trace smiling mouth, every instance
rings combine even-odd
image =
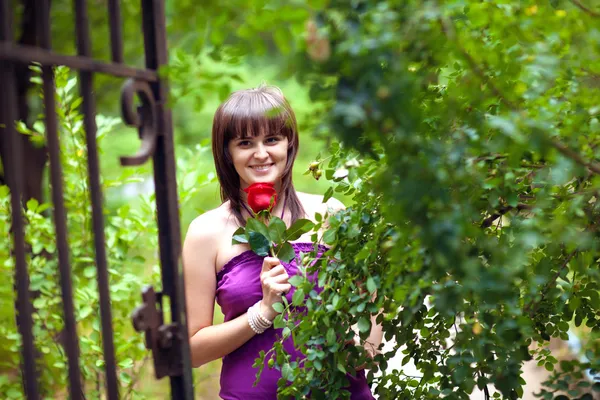
[[[265,171],[269,169],[270,167],[274,165],[275,164],[268,164],[264,165],[260,165],[254,166],[249,167],[256,171]]]

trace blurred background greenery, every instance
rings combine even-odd
[[[219,189],[210,147],[210,139],[213,114],[223,98],[217,93],[207,93],[203,100],[203,107],[199,109],[193,96],[188,96],[177,100],[173,109],[174,128],[176,144],[176,155],[188,151],[202,153],[194,166],[185,166],[182,170],[197,169],[206,179],[201,188],[187,201],[180,203],[182,235],[185,233],[190,222],[201,213],[220,205]],[[330,185],[325,179],[316,180],[309,174],[305,174],[311,161],[326,151],[328,142],[325,138],[315,135],[312,130],[315,124],[311,119],[315,110],[308,97],[307,91],[296,80],[278,76],[277,69],[264,58],[240,65],[234,70],[240,79],[232,82],[231,91],[257,86],[263,82],[280,87],[292,105],[298,120],[300,136],[300,148],[294,170],[294,184],[297,190],[322,195]],[[120,166],[118,156],[134,154],[139,146],[139,141],[136,130],[119,124],[106,140],[101,158],[102,173],[105,178],[115,179],[120,176],[124,167]],[[218,383],[221,361],[217,360],[194,370],[197,398],[217,399],[219,387]],[[150,398],[165,398],[169,392],[169,380],[155,381],[153,375],[152,364],[147,361],[139,379],[138,390]],[[137,191],[143,192],[152,188],[135,182],[132,187],[128,186],[120,187],[107,193],[106,199],[109,209],[115,209],[124,203],[141,201]],[[149,182],[152,178],[151,163],[137,169],[137,173]],[[215,306],[215,323],[222,322],[223,317],[218,306]],[[184,185],[179,176],[179,185]]]
[[[598,308],[581,293],[579,282],[562,291],[554,283],[570,262],[562,248],[578,247],[589,221],[597,220],[597,194],[585,199],[586,192],[597,191],[599,181],[578,164],[598,170],[597,51],[598,32],[589,21],[599,14],[575,1],[553,0],[546,7],[533,2],[464,2],[292,0],[286,2],[263,0],[166,1],[169,65],[160,71],[170,82],[176,149],[182,236],[193,218],[220,203],[210,147],[210,132],[214,110],[232,91],[265,83],[280,86],[296,112],[300,129],[300,150],[293,176],[297,190],[324,194],[330,183],[304,174],[311,161],[332,149],[332,132],[349,146],[363,149],[366,162],[379,172],[362,180],[358,193],[384,203],[382,227],[389,223],[399,231],[388,239],[387,228],[371,236],[371,255],[380,255],[379,244],[391,244],[390,269],[384,264],[378,277],[393,294],[399,288],[398,303],[389,303],[394,318],[420,318],[421,308],[403,304],[430,293],[442,296],[432,315],[445,319],[430,338],[408,358],[419,358],[430,382],[413,381],[417,390],[437,389],[439,375],[446,390],[476,385],[520,386],[518,372],[531,338],[546,347],[547,324],[555,338],[568,339],[573,310],[577,309],[576,327],[590,338],[591,324],[581,328],[583,304],[593,325]],[[140,144],[136,130],[119,122],[121,79],[97,74],[95,81],[103,184],[105,191],[106,242],[109,261],[116,350],[123,398],[168,398],[169,381],[154,381],[151,358],[143,346],[143,335],[132,330],[129,314],[140,301],[140,289],[149,283],[160,289],[150,163],[136,168],[119,166],[118,156],[135,154]],[[102,398],[103,370],[93,245],[83,137],[74,72],[57,79],[70,243],[82,368],[88,398]],[[64,348],[54,339],[63,331],[54,230],[49,206],[48,179],[44,179],[44,198],[27,204],[27,241],[32,290],[36,290],[34,321],[37,348],[43,353],[40,382],[45,398],[67,398]],[[0,398],[24,398],[19,377],[20,338],[15,322],[13,281],[0,281],[0,382]],[[447,318],[469,312],[460,347],[475,352],[483,341],[510,352],[500,353],[493,371],[483,355],[477,369],[454,375],[427,348],[444,342],[454,322]],[[125,64],[144,67],[141,1],[123,0],[122,7]],[[75,54],[72,1],[52,0],[52,42],[57,53]],[[17,126],[37,146],[45,146],[42,97],[35,78],[26,93],[30,111]],[[106,2],[88,2],[94,58],[108,62],[110,53]],[[217,399],[219,360],[194,370],[197,398]],[[578,260],[577,277],[597,299],[597,287],[589,268],[597,258],[597,246],[586,250]],[[533,304],[545,281],[554,301],[537,310],[534,323],[522,317],[522,304]],[[29,31],[33,1],[14,3],[17,37]],[[389,323],[390,336],[412,345],[420,330],[419,324]],[[8,238],[11,227],[7,187],[0,186],[0,234]],[[0,241],[0,275],[15,274],[10,243]],[[552,256],[552,266],[531,257],[510,271],[504,268],[530,252],[528,245]],[[502,339],[495,330],[518,319],[520,340]],[[499,311],[489,300],[489,286],[513,303]],[[539,358],[549,372],[559,360],[540,346]],[[372,212],[370,203],[357,201],[353,216],[358,218],[362,206]],[[483,218],[499,221],[495,229],[481,229]],[[335,282],[350,289],[358,280],[354,276]],[[492,311],[483,328],[478,315],[486,307]],[[437,282],[467,282],[463,289],[451,284],[436,289]],[[549,183],[530,182],[542,172],[549,175]],[[525,209],[537,212],[519,213],[520,201],[528,202]],[[361,227],[361,234],[369,235],[374,223]],[[415,242],[419,255],[404,254]],[[215,322],[223,319],[216,307]],[[512,380],[504,379],[509,366]],[[557,137],[569,144],[549,141]]]

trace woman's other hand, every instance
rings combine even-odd
[[[264,317],[272,321],[279,313],[274,310],[272,306],[276,303],[281,302],[281,297],[291,289],[291,286],[288,282],[289,277],[285,269],[278,259],[274,257],[266,257],[263,261],[260,277],[263,295],[260,311]]]

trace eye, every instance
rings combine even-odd
[[[238,146],[243,147],[247,147],[251,145],[251,141],[247,140],[241,140],[238,142]]]
[[[280,141],[281,139],[281,137],[279,136],[272,136],[267,138],[266,137],[265,142],[268,144],[274,144]]]

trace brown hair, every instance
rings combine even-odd
[[[240,178],[234,167],[228,148],[229,142],[233,139],[240,138],[255,137],[263,133],[267,135],[284,135],[288,140],[287,163],[281,179],[280,198],[283,193],[287,206],[290,210],[292,223],[298,219],[304,217],[305,213],[292,184],[292,169],[298,150],[299,142],[295,114],[279,88],[272,86],[262,85],[256,88],[237,91],[231,94],[227,100],[218,107],[213,120],[212,135],[212,149],[217,174],[221,187],[221,198],[223,202],[229,200],[234,215],[241,225],[246,225],[241,213],[242,202],[240,190]]]

